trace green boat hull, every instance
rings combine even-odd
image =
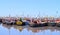
[[[56,23],[48,23],[50,27],[51,26],[56,26]]]

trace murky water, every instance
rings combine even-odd
[[[38,27],[34,28],[27,26],[20,26],[12,25],[0,24],[0,35],[60,35],[60,28],[58,27]]]

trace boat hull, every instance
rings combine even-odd
[[[56,26],[56,23],[48,23],[49,26]]]
[[[2,23],[2,19],[0,19],[0,23]]]
[[[48,26],[48,23],[44,23],[44,26]]]
[[[8,23],[4,22],[3,24],[12,25],[12,23]]]
[[[29,22],[25,22],[24,21],[25,25],[29,25]]]
[[[59,27],[60,27],[60,23],[56,23],[56,26]]]
[[[42,27],[47,26],[47,24],[43,24],[39,23],[41,24],[29,24],[30,27]]]
[[[38,27],[38,24],[29,24],[30,27]]]
[[[17,24],[15,25],[21,26],[25,26],[25,22],[22,22],[22,24]]]

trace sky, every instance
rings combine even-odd
[[[8,15],[13,16],[27,16],[32,17],[45,16],[54,16],[55,17],[60,16],[60,0],[0,0],[0,16],[10,16]]]

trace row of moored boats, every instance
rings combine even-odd
[[[25,18],[27,17],[23,18],[11,18],[7,17],[9,18],[0,18],[0,23],[6,24],[9,25],[16,25],[23,26],[28,25],[32,27],[38,27],[51,26],[56,26],[60,27],[60,19],[58,18]]]

